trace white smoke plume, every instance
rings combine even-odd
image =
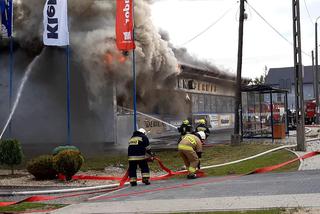
[[[102,89],[103,85],[115,82],[117,87],[117,94],[125,104],[130,104],[132,75],[131,65],[131,55],[127,56],[123,56],[117,49],[115,45],[115,24],[116,0],[69,0],[68,5],[70,38],[73,61],[82,65],[87,84],[88,89],[92,95],[91,102],[99,102],[99,96]],[[150,1],[144,0],[135,0],[135,24],[136,54],[136,69],[138,81],[138,97],[141,103],[148,103],[152,107],[157,104],[155,101],[149,102],[144,99],[152,98],[153,89],[160,89],[166,87],[173,88],[172,81],[167,81],[167,77],[178,75],[178,63],[171,48],[169,47],[168,42],[162,39],[157,30],[151,21],[151,16]],[[19,0],[15,5],[15,35],[21,47],[32,52],[38,52],[42,47],[42,11],[46,0]]]

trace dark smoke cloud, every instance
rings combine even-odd
[[[73,62],[76,62],[85,77],[87,89],[90,95],[89,101],[91,108],[99,107],[105,84],[114,84],[116,88],[119,104],[128,107],[132,107],[132,65],[131,54],[125,57],[117,49],[115,45],[115,16],[116,0],[68,0],[68,6],[70,38]],[[174,95],[174,89],[176,82],[175,76],[179,74],[178,63],[193,65],[206,70],[212,71],[219,77],[228,77],[233,75],[219,69],[210,63],[203,60],[199,60],[188,53],[187,49],[183,48],[175,48],[170,42],[169,34],[165,31],[156,29],[151,20],[151,13],[150,4],[154,1],[148,0],[135,0],[135,19],[136,63],[138,107],[148,112],[155,112],[153,111],[174,113],[181,112],[185,104],[185,100],[184,96]],[[46,0],[18,0],[15,4],[15,20],[14,24],[15,28],[15,36],[21,47],[31,53],[39,53],[43,47],[42,42],[42,33],[43,29],[42,18],[43,7]],[[160,100],[161,95],[157,90],[163,90],[163,96]],[[172,97],[175,97],[175,104],[172,103]],[[122,62],[118,62],[121,57]]]
[[[70,38],[72,51],[72,56],[74,61],[83,66],[84,74],[86,78],[87,87],[91,95],[90,101],[92,105],[99,104],[99,95],[100,97],[105,84],[115,83],[119,99],[122,105],[130,106],[132,74],[131,63],[131,56],[127,56],[126,62],[119,62],[117,58],[124,58],[116,48],[115,43],[115,6],[116,1],[103,0],[69,0],[68,5]],[[168,77],[178,75],[178,63],[174,54],[167,41],[163,40],[151,22],[151,16],[150,1],[140,0],[135,1],[136,53],[136,69],[138,81],[138,96],[141,104],[153,107],[152,103],[151,99],[155,99],[154,93],[152,89],[173,89],[174,85],[171,81],[167,81]],[[19,0],[15,6],[15,34],[21,47],[31,52],[39,52],[42,47],[42,13],[45,0]]]

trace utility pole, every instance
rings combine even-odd
[[[313,83],[314,95],[315,99],[316,99],[318,95],[317,94],[317,90],[318,92],[316,83],[317,81],[317,75],[314,62],[314,52],[312,49],[311,53],[312,63],[313,79],[314,80]]]
[[[240,145],[241,140],[240,131],[240,119],[242,106],[241,104],[242,100],[241,91],[242,80],[241,76],[242,70],[242,64],[243,44],[243,31],[245,15],[245,8],[244,6],[245,0],[240,0],[240,5],[239,26],[238,47],[238,52],[237,73],[236,85],[235,104],[235,110],[234,133],[231,137],[231,144],[234,145]]]
[[[314,95],[316,102],[316,106],[315,110],[316,118],[315,123],[318,124],[319,124],[319,88],[318,90],[319,86],[319,80],[318,73],[315,66],[315,62],[314,51],[311,51],[312,61],[312,68],[314,75],[313,74],[314,78]]]
[[[319,114],[320,107],[319,98],[319,76],[318,59],[318,43],[317,26],[317,22],[320,17],[320,16],[316,19],[315,24],[315,77],[316,81],[315,82],[315,86],[316,94],[315,92],[316,108],[316,124],[318,124],[320,123]]]
[[[300,11],[299,0],[292,0],[293,9],[293,30],[294,52],[294,59],[295,81],[295,89],[296,101],[295,106],[296,104],[296,111],[297,133],[297,151],[306,151],[305,144],[305,125],[304,106],[303,83],[302,65],[301,44],[301,38],[300,15]]]

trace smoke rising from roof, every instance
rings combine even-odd
[[[115,21],[116,1],[80,0],[69,0],[68,4],[70,38],[73,61],[82,65],[88,89],[91,95],[90,101],[92,105],[99,103],[99,97],[104,84],[116,83],[117,94],[122,102],[121,104],[130,106],[132,74],[132,67],[131,55],[124,57],[117,49],[115,45]],[[160,89],[164,87],[173,88],[173,82],[165,80],[170,76],[178,74],[178,63],[171,48],[168,46],[168,42],[162,39],[151,21],[151,10],[149,6],[149,1],[141,0],[135,0],[135,10],[136,60],[136,68],[138,83],[137,93],[139,98],[145,102],[144,98],[152,97],[152,89]],[[42,32],[43,28],[42,19],[42,11],[46,0],[20,0],[15,5],[15,36],[21,47],[31,52],[39,52],[42,47]]]

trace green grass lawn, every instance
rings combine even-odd
[[[0,213],[13,213],[29,211],[46,210],[51,210],[61,208],[65,206],[66,205],[52,204],[33,203],[20,203],[20,204],[3,207],[0,207]]]
[[[243,144],[240,146],[233,146],[222,144],[204,148],[203,157],[201,161],[201,165],[204,166],[219,164],[241,159],[275,148],[278,145],[254,144]],[[280,150],[257,158],[232,165],[206,170],[207,175],[218,176],[234,174],[240,174],[247,173],[261,167],[268,166],[284,162],[296,158],[294,154],[285,150]],[[128,164],[126,155],[120,155],[116,156],[101,156],[99,157],[86,159],[81,171],[93,170],[102,170],[108,166],[114,166],[126,168]],[[163,162],[167,167],[175,171],[180,170],[183,166],[183,162],[177,151],[163,151],[156,154]],[[299,162],[293,163],[276,171],[278,172],[298,170]],[[150,164],[149,165],[152,171],[162,171],[155,162]]]

